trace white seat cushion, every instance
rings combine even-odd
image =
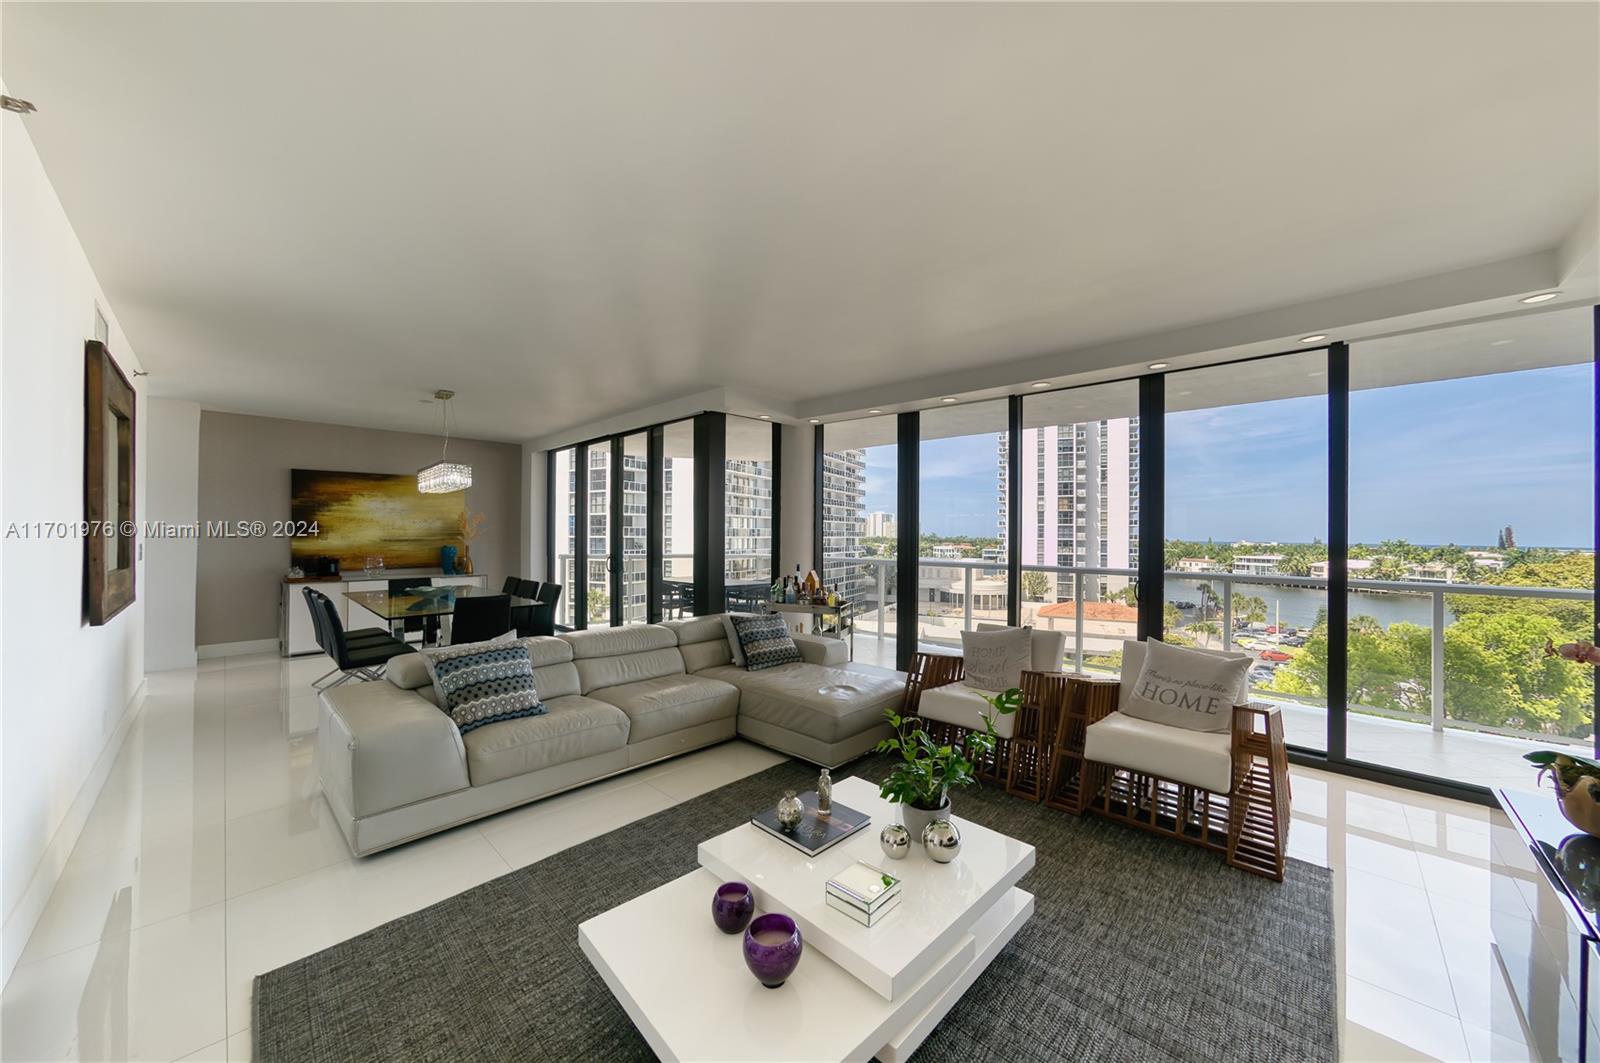
[[[918,715],[925,718],[958,725],[974,730],[984,731],[982,713],[988,712],[993,718],[996,735],[1009,740],[1014,734],[1015,714],[1000,714],[985,700],[985,696],[994,696],[994,692],[984,692],[958,682],[924,690],[919,699]]]
[[[1087,728],[1084,755],[1089,760],[1135,770],[1220,793],[1229,793],[1232,783],[1231,734],[1202,732],[1155,723],[1113,712]]]

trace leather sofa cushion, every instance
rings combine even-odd
[[[663,625],[629,625],[618,628],[604,628],[566,633],[557,637],[571,646],[574,660],[632,654],[678,646],[677,634]]]
[[[698,675],[718,679],[740,688],[739,714],[831,744],[853,736],[884,723],[884,708],[899,704],[904,692],[904,679],[898,676],[882,676],[801,662],[753,672],[729,665],[705,670]]]
[[[630,720],[629,742],[636,743],[716,720],[734,717],[739,709],[740,690],[725,682],[701,676],[679,674],[654,678],[605,688],[594,692],[591,698],[616,705]]]
[[[1169,726],[1127,716],[1120,712],[1113,712],[1087,728],[1084,755],[1089,760],[1144,772],[1166,779],[1221,793],[1229,792],[1232,784],[1231,734],[1204,732]]]
[[[578,671],[569,663],[573,660],[572,647],[562,638],[540,636],[520,640],[528,649],[534,669],[536,687],[542,700],[579,693]],[[404,690],[417,690],[437,705],[437,696],[429,692],[433,680],[426,669],[425,653],[407,653],[393,658],[384,674],[391,684]]]
[[[732,663],[733,659],[722,614],[662,622],[662,626],[676,633],[686,671],[693,673],[709,668]]]
[[[924,690],[919,698],[918,715],[925,718],[958,725],[976,731],[984,731],[982,714],[987,712],[993,719],[996,734],[1003,739],[1010,739],[1014,733],[1016,714],[1000,714],[985,699],[985,695],[993,696],[993,692],[980,691],[960,683],[952,683]]]
[[[340,793],[340,799],[355,816],[369,815],[457,790],[470,784],[464,757],[463,738],[450,718],[417,692],[402,691],[382,682],[347,683],[322,692],[318,742],[318,766],[325,784]]]
[[[676,620],[664,621],[660,626],[674,632],[677,638],[677,644],[681,646],[719,640],[726,641],[726,630],[721,618],[727,614],[693,617]]]
[[[580,659],[575,662],[583,695],[589,695],[603,689],[660,677],[683,674],[685,670],[683,659],[679,649],[674,647],[611,656]]]
[[[474,730],[461,737],[466,749],[467,768],[473,786],[478,786],[623,748],[627,743],[630,727],[628,717],[615,706],[580,696],[565,696],[546,700],[546,714],[494,723]]]

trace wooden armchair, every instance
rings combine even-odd
[[[1068,676],[1064,673],[1027,670],[1022,675],[1023,703],[1016,713],[1006,717],[994,715],[998,736],[993,752],[975,766],[979,779],[1003,786],[1008,793],[1036,802],[1043,800],[1047,785],[1047,773],[1056,717]],[[921,727],[939,744],[952,744],[963,741],[968,731],[981,728],[980,712],[988,710],[978,693],[963,687],[962,696],[973,703],[968,709],[969,722],[930,718],[920,713],[925,692],[962,683],[965,664],[960,656],[918,653],[907,678],[903,715],[919,717]]]
[[[1082,810],[1198,846],[1224,852],[1228,865],[1280,881],[1284,875],[1290,804],[1290,787],[1281,713],[1275,706],[1254,703],[1234,706],[1231,733],[1211,735],[1110,713],[1086,726],[1082,758]]]

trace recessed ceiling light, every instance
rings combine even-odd
[[[1556,298],[1563,293],[1558,290],[1531,295],[1523,298],[1519,301],[1524,304],[1533,304],[1542,303]]]
[[[815,418],[811,418],[808,422],[814,425],[820,424],[823,422],[819,419]]]
[[[868,412],[870,414],[880,414],[884,412],[880,409],[875,408],[873,409],[869,409]]]
[[[1305,343],[1317,343],[1328,339],[1327,334],[1312,334],[1300,338],[1300,342]]]
[[[940,401],[945,404],[950,404],[955,403],[959,400],[954,397],[943,397]]]
[[[1037,389],[1040,388],[1047,388],[1052,386],[1051,381],[1039,381],[1034,383],[1030,386]]]
[[[1151,370],[1162,370],[1168,368],[1169,363],[1163,362],[1159,362],[1155,363],[1152,363],[1147,367]]]
[[[1490,342],[1490,347],[1499,347],[1513,344],[1515,341],[1509,338],[1498,339]]]
[[[769,415],[761,414],[763,415],[759,415],[759,419],[765,420],[769,420],[771,419]]]

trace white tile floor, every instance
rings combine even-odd
[[[310,742],[317,711],[308,683],[325,668],[320,660],[253,656],[203,662],[198,670],[152,675],[146,702],[35,933],[0,999],[0,1055],[5,1059],[246,1060],[247,1055],[251,977],[663,808],[779,762],[779,755],[736,741],[600,783],[362,860],[351,858],[317,789]],[[1344,1056],[1352,1060],[1529,1058],[1521,1040],[1505,1038],[1508,999],[1489,965],[1489,912],[1506,897],[1491,898],[1489,810],[1297,768],[1292,854],[1334,869]],[[1525,901],[1517,912],[1537,950],[1541,923]]]

